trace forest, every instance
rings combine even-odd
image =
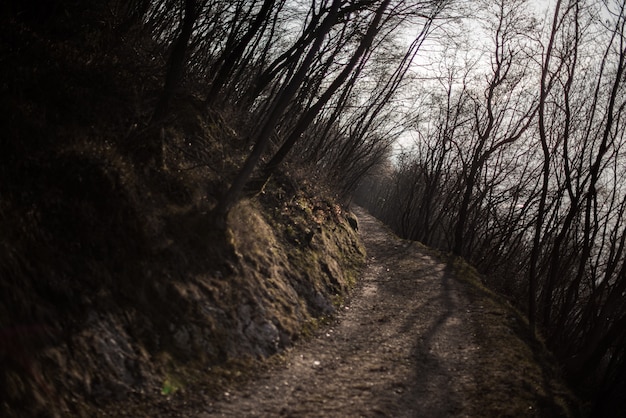
[[[91,307],[105,290],[86,280],[102,257],[110,257],[110,268],[123,269],[134,258],[144,260],[123,274],[146,276],[148,256],[143,244],[159,236],[178,237],[202,227],[212,242],[229,243],[228,218],[244,198],[281,199],[295,183],[316,185],[342,204],[358,203],[402,236],[466,259],[483,274],[486,284],[504,295],[527,316],[532,331],[555,354],[568,380],[593,411],[612,411],[624,405],[622,395],[626,389],[626,189],[621,182],[626,172],[625,124],[626,108],[626,4],[619,0],[329,0],[98,0],[86,4],[77,0],[10,1],[0,5],[0,116],[4,130],[0,146],[1,288],[6,307],[0,309],[0,329],[3,339],[15,330],[7,324],[47,315],[46,307],[76,299]],[[177,231],[177,211],[161,216],[167,208],[184,204],[205,217]],[[220,248],[208,261],[212,270],[232,254]],[[163,191],[163,197],[138,192],[139,187]],[[29,266],[31,255],[41,256],[42,268]],[[135,213],[150,200],[155,212]],[[112,288],[120,284],[104,276],[97,280]],[[73,238],[89,230],[88,244]],[[39,242],[57,248],[36,253]],[[81,308],[71,307],[63,315],[80,315]],[[170,260],[193,258],[182,251]],[[2,343],[0,353],[12,353],[8,343]],[[310,228],[297,240],[310,240]],[[93,218],[106,217],[106,222],[94,225]],[[57,236],[68,238],[58,247]],[[73,255],[62,262],[60,253]],[[74,272],[73,263],[85,266]]]
[[[481,57],[470,54],[445,56],[438,80],[423,89],[412,123],[413,146],[400,153],[394,162],[380,167],[360,185],[359,201],[402,235],[466,258],[486,275],[486,280],[527,313],[532,330],[545,338],[576,386],[599,393],[597,402],[608,402],[624,390],[625,379],[626,281],[624,212],[626,201],[623,185],[624,171],[624,93],[626,48],[624,2],[554,1],[545,20],[535,20],[513,1],[490,7],[488,67],[480,66]]]

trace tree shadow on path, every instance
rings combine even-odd
[[[467,310],[459,295],[458,286],[451,266],[434,259],[417,243],[390,238],[393,234],[368,215],[360,217],[370,263],[382,263],[382,271],[374,280],[378,286],[381,301],[389,301],[385,310],[394,316],[390,320],[396,322],[392,338],[396,341],[408,338],[410,346],[398,355],[405,357],[396,359],[411,368],[402,381],[397,381],[377,393],[375,403],[384,405],[388,403],[393,392],[400,393],[395,398],[393,409],[377,407],[377,410],[393,412],[393,416],[447,417],[461,414],[464,407],[464,391],[474,380],[463,367],[463,361],[467,359],[468,350],[472,348],[472,328],[466,315]]]

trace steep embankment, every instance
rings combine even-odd
[[[48,413],[77,416],[92,416],[104,410],[120,411],[116,405],[133,404],[156,404],[199,384],[205,391],[216,390],[233,376],[230,371],[241,369],[245,371],[259,359],[283,350],[315,326],[318,320],[330,314],[354,284],[364,255],[342,209],[331,201],[308,195],[300,189],[287,190],[278,186],[283,196],[263,196],[260,201],[246,200],[237,205],[229,217],[228,243],[210,242],[204,215],[195,211],[173,211],[160,219],[164,226],[156,246],[147,246],[137,258],[128,255],[121,264],[89,254],[81,262],[69,255],[65,263],[67,270],[59,272],[55,263],[33,256],[49,250],[48,245],[66,246],[64,239],[84,240],[81,234],[52,237],[46,243],[21,240],[38,252],[24,253],[14,246],[2,268],[14,267],[9,280],[3,275],[2,354],[2,416],[21,416]],[[129,231],[112,231],[103,245],[114,247],[118,241],[135,239]],[[26,276],[19,268],[35,270],[62,277],[62,283],[46,282],[44,277]],[[85,205],[92,203],[84,199],[70,204]],[[85,215],[77,210],[66,215],[79,217]],[[89,221],[97,224],[103,220],[96,218]],[[101,267],[98,271],[86,269],[93,266]],[[40,310],[31,314],[29,307]]]
[[[92,416],[109,405],[135,399],[141,404],[164,399],[201,381],[216,387],[234,376],[237,362],[243,365],[286,348],[330,313],[353,284],[364,255],[342,209],[323,190],[294,175],[279,172],[261,195],[245,199],[231,211],[226,236],[214,230],[210,212],[245,158],[248,144],[237,128],[245,115],[212,112],[195,96],[182,90],[172,101],[172,110],[160,129],[148,123],[161,88],[162,63],[131,42],[119,42],[86,21],[67,34],[61,22],[45,20],[34,24],[1,14],[0,37],[1,75],[0,116],[4,130],[0,151],[0,417],[45,415]],[[162,165],[154,162],[154,148],[161,149]]]

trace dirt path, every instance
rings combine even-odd
[[[472,286],[455,278],[450,268],[429,255],[419,244],[400,240],[367,213],[357,209],[361,234],[368,252],[368,264],[362,281],[349,303],[342,308],[333,324],[320,330],[316,336],[287,352],[283,364],[269,370],[242,388],[224,393],[221,399],[206,403],[195,417],[401,417],[568,416],[568,393],[541,365],[537,354],[516,335],[522,329],[508,310],[477,295]]]
[[[518,395],[516,374],[525,372],[511,369],[492,374],[487,366],[498,353],[479,343],[485,331],[477,324],[478,316],[485,314],[485,308],[470,301],[464,290],[467,285],[455,279],[450,268],[428,255],[418,244],[400,240],[367,213],[357,209],[360,230],[368,253],[368,264],[361,285],[330,327],[321,330],[319,335],[289,351],[283,365],[268,372],[242,389],[225,393],[221,399],[207,405],[198,416],[202,418],[215,417],[420,417],[507,416],[506,403]],[[555,416],[541,409],[534,396],[525,411],[527,416]],[[486,381],[498,394],[484,395]],[[536,394],[540,392],[538,388],[528,387],[526,391]]]
[[[368,253],[368,262],[362,278],[346,305],[342,307],[331,324],[319,328],[315,335],[286,352],[267,361],[241,361],[207,373],[197,370],[179,382],[175,373],[170,374],[164,369],[165,380],[151,382],[155,391],[112,394],[105,397],[102,407],[87,405],[80,416],[119,417],[311,417],[551,417],[580,415],[575,400],[560,382],[553,361],[540,344],[530,337],[523,318],[504,301],[471,280],[475,273],[460,260],[442,261],[418,243],[401,240],[364,211],[356,209],[362,238]],[[127,353],[117,351],[122,362]],[[250,372],[250,362],[260,369]],[[78,416],[68,413],[50,416]]]

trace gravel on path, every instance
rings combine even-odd
[[[433,258],[422,245],[397,238],[385,226],[361,209],[356,208],[360,232],[368,253],[368,262],[363,278],[348,304],[342,306],[333,324],[320,330],[316,336],[286,353],[283,365],[262,375],[241,389],[224,393],[221,399],[206,406],[200,418],[217,417],[430,417],[473,416],[470,396],[475,396],[475,381],[479,368],[471,366],[481,355],[481,347],[477,342],[472,317],[473,309],[462,291],[463,285],[454,278],[450,267]]]

